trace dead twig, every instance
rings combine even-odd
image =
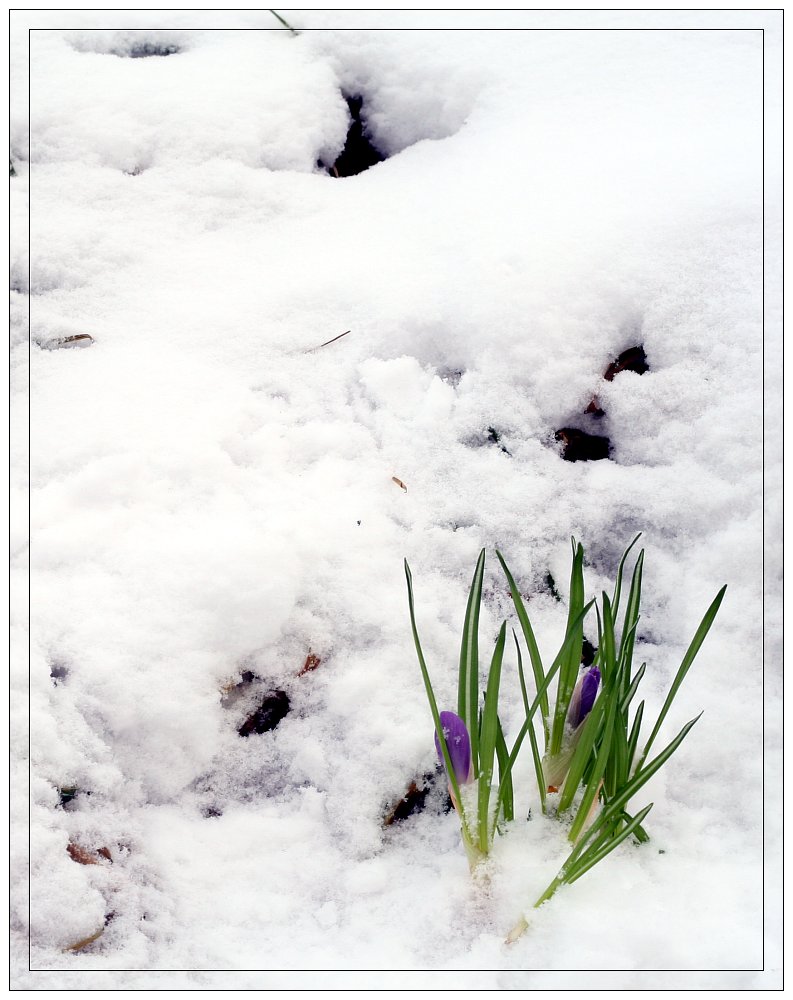
[[[350,333],[352,331],[348,330],[315,347],[303,352],[307,354],[312,353],[339,340]]]

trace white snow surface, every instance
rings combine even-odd
[[[464,32],[451,14],[280,12],[304,32],[294,38],[266,13],[81,11],[12,21],[12,310],[13,476],[12,733],[14,758],[12,923],[17,988],[270,988],[352,986],[503,989],[575,986],[757,988],[779,965],[780,932],[763,914],[763,816],[780,794],[763,780],[763,733],[772,756],[781,740],[778,546],[766,547],[767,655],[763,674],[763,292],[762,34],[757,30],[646,30],[653,18],[601,22],[617,30],[517,30],[562,24],[527,13],[471,16]],[[649,846],[622,849],[532,915],[531,931],[510,948],[503,937],[553,877],[566,853],[562,830],[539,815],[527,747],[516,771],[518,821],[497,843],[483,883],[470,879],[454,815],[431,809],[386,828],[382,820],[413,779],[435,767],[432,725],[409,628],[403,558],[412,566],[419,629],[441,707],[454,708],[461,622],[477,552],[488,549],[480,643],[484,662],[503,618],[518,627],[493,550],[504,552],[527,598],[542,652],[551,659],[564,629],[571,534],[585,545],[588,595],[610,587],[621,551],[638,530],[647,553],[637,661],[647,660],[647,717],[653,718],[699,620],[721,584],[729,584],[722,610],[663,727],[667,741],[702,708],[705,714],[669,764],[636,799],[654,803]],[[244,707],[222,695],[246,670],[289,695],[291,710],[274,731],[240,738]],[[371,138],[388,159],[356,177],[336,179],[316,165],[340,154],[350,120],[342,94],[363,94]],[[611,460],[567,463],[553,432],[578,424],[595,393],[606,413],[595,429],[612,443]],[[509,744],[523,720],[513,649],[505,659],[502,716]],[[605,366],[632,345],[643,344],[651,370],[603,381]],[[767,493],[770,537],[779,526],[778,460],[771,452]],[[27,375],[30,379],[30,548],[25,517]],[[77,865],[65,848],[109,849],[113,863]],[[27,858],[27,684],[30,690],[30,854]],[[89,333],[95,342],[86,349],[50,349],[58,338]],[[771,182],[765,208],[772,237],[780,208]],[[765,391],[775,400],[781,373],[771,365]],[[29,562],[30,663],[23,584]],[[67,950],[105,925],[103,935],[80,952]],[[132,59],[143,44],[177,51]],[[765,830],[771,859],[778,847],[774,821]],[[563,598],[557,603],[544,583],[550,571]],[[30,141],[26,84],[30,23]],[[299,676],[310,649],[322,662]],[[65,809],[57,789],[80,789]]]

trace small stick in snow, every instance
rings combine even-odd
[[[75,952],[79,951],[87,947],[98,939],[103,934],[105,927],[103,926],[93,934],[69,946],[63,950]]]
[[[404,492],[408,491],[406,486],[403,481],[395,476],[392,476],[392,481],[401,488]]]
[[[311,349],[307,349],[304,353],[312,353],[339,340],[350,333],[352,331],[348,330]]]
[[[94,338],[88,334],[77,334],[58,338],[48,342],[42,346],[46,349],[52,350],[61,348],[90,347],[94,342]]]
[[[274,10],[268,9],[270,13],[274,15],[274,16],[284,27],[288,29],[293,36],[298,36],[299,32],[292,27],[289,23]]]

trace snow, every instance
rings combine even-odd
[[[485,13],[463,13],[279,11],[305,33],[290,36],[267,12],[39,11],[12,17],[11,218],[12,553],[13,973],[16,988],[628,988],[767,988],[779,980],[782,930],[774,917],[763,926],[763,812],[769,870],[778,863],[781,559],[768,544],[763,595],[763,362],[780,349],[775,252],[780,214],[775,156],[762,163],[763,36],[770,79],[782,32],[773,12],[582,14]],[[622,850],[532,914],[530,932],[509,949],[503,937],[555,874],[566,853],[560,831],[537,815],[528,751],[516,770],[520,823],[496,845],[484,885],[471,883],[454,816],[430,810],[384,828],[383,818],[413,780],[435,767],[432,724],[410,635],[402,558],[412,565],[419,628],[441,708],[454,706],[461,620],[477,552],[488,547],[480,642],[484,659],[511,604],[493,550],[503,551],[529,601],[541,651],[552,656],[564,626],[570,535],[584,543],[588,593],[610,585],[621,551],[639,530],[647,554],[637,663],[647,659],[647,710],[657,709],[704,610],[724,582],[728,597],[658,740],[706,709],[681,750],[641,794],[654,803],[647,848]],[[389,158],[360,175],[336,180],[318,167],[341,153],[349,121],[343,94],[362,94],[373,142]],[[610,461],[565,463],[553,432],[577,424],[595,393],[606,413],[595,430],[611,439]],[[275,730],[242,738],[237,731],[257,696],[283,689],[292,708]],[[513,650],[504,662],[504,723],[509,744],[523,721]],[[780,524],[779,453],[766,454],[768,538]],[[651,370],[602,380],[608,363],[641,342]],[[27,684],[30,689],[30,915],[26,892]],[[27,373],[30,377],[30,547],[25,521]],[[81,866],[66,851],[69,842],[112,855]],[[763,330],[763,205],[771,259]],[[772,365],[765,384],[770,414],[778,413],[779,373]],[[85,333],[95,341],[82,349],[58,347],[57,340]],[[28,559],[31,583],[29,680],[25,599]],[[30,149],[26,96],[28,26],[30,37]],[[621,30],[527,31],[518,28],[597,27]],[[261,680],[229,695],[246,670]],[[769,775],[763,798],[763,711]],[[104,933],[84,950],[67,949],[100,930]],[[64,808],[58,789],[79,789]],[[310,650],[321,663],[300,674]],[[547,591],[549,571],[564,602]]]

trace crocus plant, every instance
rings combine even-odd
[[[621,556],[612,597],[603,592],[596,607],[598,644],[594,660],[588,668],[581,668],[584,620],[596,601],[585,602],[582,546],[574,540],[567,623],[562,643],[549,668],[545,668],[519,588],[502,555],[498,553],[529,655],[536,693],[530,700],[518,635],[513,631],[525,718],[509,752],[498,714],[499,689],[506,636],[506,621],[502,624],[488,671],[483,706],[479,705],[478,625],[485,557],[482,550],[473,577],[463,629],[458,675],[458,712],[438,710],[417,632],[411,572],[405,562],[413,636],[435,726],[435,745],[446,772],[451,799],[460,819],[462,837],[472,870],[490,852],[496,830],[506,832],[514,818],[513,766],[528,735],[542,814],[563,820],[572,849],[562,868],[533,905],[539,908],[563,885],[573,883],[630,837],[641,843],[650,839],[642,824],[652,808],[653,802],[634,813],[627,812],[631,799],[672,756],[700,717],[690,720],[666,747],[650,759],[650,753],[671,705],[718,612],[726,587],[721,588],[706,612],[682,660],[648,738],[641,744],[644,701],[631,708],[646,669],[644,662],[634,671],[633,658],[640,609],[644,551],[639,553],[634,566],[621,628],[617,627],[625,562],[639,535]],[[507,938],[513,942],[529,925],[523,916]],[[556,677],[556,700],[552,712],[547,691]],[[540,733],[535,732],[535,717],[539,713]],[[495,764],[498,768],[498,785],[493,785]]]
[[[405,561],[411,621],[415,645],[435,726],[436,747],[445,767],[452,800],[461,822],[461,833],[472,871],[490,851],[499,819],[507,822],[513,819],[511,764],[497,712],[501,667],[506,639],[506,622],[502,625],[491,660],[483,708],[479,708],[478,673],[478,625],[485,552],[480,553],[470,591],[461,644],[458,687],[458,712],[439,712],[417,631],[411,572]],[[499,771],[497,797],[493,803],[492,790],[496,761]],[[476,796],[462,793],[470,785],[476,785]]]

